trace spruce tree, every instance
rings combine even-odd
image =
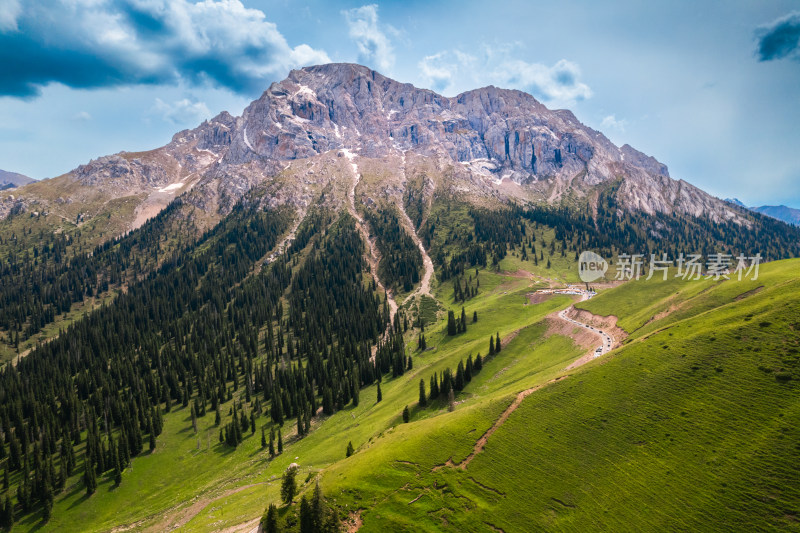
[[[149,447],[150,453],[154,452],[156,448],[156,441],[155,430],[154,430],[152,422],[151,423],[150,421],[148,430],[149,436]]]
[[[263,449],[267,447],[267,443],[265,429],[266,428],[262,427],[261,444],[261,448]]]
[[[11,530],[13,526],[14,520],[14,509],[13,504],[9,495],[7,494],[4,502],[3,509],[2,524],[3,528],[7,530]]]
[[[318,479],[317,478],[311,500],[311,504],[313,521],[314,532],[324,532],[322,531],[331,532],[334,530],[325,528],[325,523],[326,507]]]
[[[114,465],[114,478],[115,486],[120,486],[122,479],[122,468],[120,464],[119,456],[117,448],[113,453],[115,458]]]
[[[499,332],[497,332],[497,334],[495,344],[495,353],[499,353],[501,350],[501,338],[500,340]]]
[[[278,432],[278,454],[281,454],[283,451],[283,443],[281,430],[279,427]]]
[[[408,423],[410,418],[410,415],[409,410],[407,405],[406,405],[403,410],[402,415],[403,421],[404,423]]]
[[[52,514],[53,500],[53,496],[52,491],[49,484],[45,484],[43,492],[44,492],[42,499],[43,504],[42,517],[42,522],[47,523],[51,518]]]
[[[277,509],[274,503],[271,503],[268,507],[267,511],[262,518],[261,523],[262,529],[264,533],[279,533],[278,524],[278,514]]]
[[[297,409],[297,433],[298,437],[300,437],[304,436],[304,429],[302,417],[302,411],[299,409]]]
[[[457,326],[454,314],[452,310],[448,310],[448,316],[447,331],[449,336],[453,336],[457,334]]]
[[[317,531],[314,527],[314,521],[311,506],[305,496],[301,497],[300,508],[300,533],[317,533]]]
[[[464,366],[463,361],[459,361],[457,368],[455,379],[455,390],[459,391],[463,390],[465,383],[464,370]]]
[[[346,450],[346,457],[348,457],[352,456],[354,452],[354,448],[352,442],[353,441],[349,441]]]
[[[292,501],[297,492],[296,477],[298,468],[295,466],[291,466],[285,470],[283,475],[281,487],[281,498],[284,504],[289,505]]]
[[[94,493],[97,487],[95,471],[87,457],[85,461],[84,481],[87,495],[90,496]]]
[[[197,428],[197,414],[194,403],[191,406],[191,418],[192,426],[194,434],[197,434],[198,429]]]
[[[269,448],[269,454],[271,458],[274,458],[276,454],[275,451],[275,439],[274,428],[271,428],[270,432],[268,448]]]
[[[427,406],[427,400],[425,388],[425,384],[423,379],[420,379],[419,386],[419,399],[418,401],[420,406],[423,407]]]
[[[438,398],[439,392],[438,380],[435,374],[430,377],[430,398],[433,399]]]
[[[489,356],[493,356],[495,354],[495,350],[494,337],[492,336],[490,336],[489,351]]]
[[[378,403],[382,401],[382,394],[381,389],[380,382],[378,382],[377,387],[377,399],[376,403]]]

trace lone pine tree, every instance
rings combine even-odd
[[[295,465],[290,465],[285,471],[283,475],[280,492],[283,503],[287,505],[291,503],[297,492],[296,476],[298,469]]]

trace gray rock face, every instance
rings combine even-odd
[[[488,169],[499,178],[507,177],[519,184],[540,190],[559,191],[547,194],[550,201],[559,201],[567,190],[585,196],[596,186],[618,178],[624,180],[618,194],[624,208],[648,212],[678,213],[696,216],[707,215],[716,220],[738,220],[742,216],[724,203],[685,182],[672,180],[665,165],[627,145],[618,147],[601,133],[583,125],[569,110],[549,110],[528,93],[489,86],[449,98],[390,79],[363,66],[348,64],[329,64],[292,71],[286,80],[274,84],[246,109],[237,124],[230,148],[223,158],[227,165],[239,165],[258,160],[290,160],[309,157],[334,149],[348,149],[368,157],[383,157],[400,150],[447,157],[454,163],[467,163],[489,159]]]
[[[273,84],[237,118],[225,112],[193,129],[177,133],[168,145],[138,158],[126,153],[101,158],[75,170],[72,175],[87,186],[110,187],[123,191],[150,190],[190,178],[199,180],[188,200],[206,211],[225,212],[252,187],[278,174],[289,162],[343,149],[367,158],[385,158],[386,164],[407,152],[436,158],[440,167],[451,165],[456,176],[487,194],[495,195],[492,183],[514,182],[502,194],[557,203],[569,198],[592,198],[600,187],[615,180],[622,180],[616,194],[622,209],[709,217],[713,220],[746,221],[740,210],[682,181],[671,180],[667,166],[629,146],[618,147],[601,133],[583,125],[569,110],[549,110],[528,93],[491,86],[466,92],[451,98],[393,80],[363,66],[351,64],[329,64],[293,70],[285,80]]]
[[[623,152],[601,134],[583,125],[568,111],[550,111],[527,93],[490,86],[450,98],[389,79],[362,66],[333,64],[292,71],[286,80],[274,84],[244,111],[241,127],[226,158],[230,163],[243,163],[255,157],[289,159],[311,156],[331,149],[349,148],[370,157],[380,157],[394,150],[445,151],[456,163],[486,158],[495,161],[500,168],[525,173],[532,179],[576,174],[587,169],[584,180],[592,185],[614,176],[609,166],[592,164],[596,158],[623,165]],[[629,148],[633,166],[642,161],[666,174],[666,167]]]

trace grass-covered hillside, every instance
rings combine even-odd
[[[483,416],[509,403],[512,397],[483,395],[449,413],[403,426],[374,443],[371,447],[327,471],[323,479],[352,507],[360,508],[364,531],[385,529],[483,531],[586,530],[797,530],[800,466],[800,393],[797,388],[800,377],[800,284],[797,259],[765,265],[757,284],[729,281],[710,286],[666,283],[626,284],[582,305],[586,308],[617,312],[622,325],[636,324],[641,310],[631,303],[632,294],[655,294],[654,314],[665,313],[622,348],[528,395],[486,442],[485,447],[462,469],[463,461],[488,426]],[[675,290],[696,295],[685,306],[667,315]],[[547,382],[552,376],[542,371],[516,389]],[[521,334],[508,345],[509,352],[530,340]],[[547,352],[544,347],[528,346],[529,358]]]
[[[363,223],[343,210],[310,209],[301,220],[289,209],[265,210],[256,201],[240,203],[218,226],[195,239],[179,240],[180,218],[160,219],[86,257],[91,279],[37,335],[52,334],[47,344],[26,339],[28,352],[0,372],[0,467],[6,479],[0,491],[0,520],[17,531],[119,531],[123,530],[252,531],[272,503],[279,531],[299,531],[316,486],[322,490],[331,523],[355,531],[696,530],[794,528],[798,504],[798,316],[800,296],[797,259],[763,265],[758,281],[645,281],[624,283],[582,303],[568,295],[530,296],[534,290],[577,282],[576,256],[586,242],[566,230],[561,215],[495,211],[435,200],[425,220],[411,216],[436,268],[430,293],[419,290],[425,264],[418,255],[400,263],[404,251],[418,250],[412,228],[396,226],[402,211],[367,214]],[[597,346],[596,334],[558,316],[572,304],[597,315],[617,317],[617,325],[628,334],[617,350],[578,367]],[[51,285],[78,278],[46,249]],[[298,465],[297,495],[282,503],[282,477],[292,463]],[[363,238],[371,224],[394,228],[373,243]],[[20,317],[38,310],[6,290]],[[384,287],[396,287],[397,314]],[[126,269],[114,269],[115,258],[124,258]],[[91,286],[93,300],[77,298]],[[372,268],[369,256],[385,259]]]

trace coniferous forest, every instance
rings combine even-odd
[[[368,271],[365,244],[351,215],[313,208],[298,227],[292,244],[272,261],[266,260],[298,216],[290,208],[265,209],[255,196],[247,196],[216,227],[195,237],[180,213],[180,199],[138,230],[97,247],[92,253],[78,253],[66,239],[55,235],[37,241],[4,242],[3,284],[0,293],[0,327],[11,341],[31,335],[87,297],[113,294],[97,309],[80,318],[0,371],[0,452],[7,488],[0,509],[5,526],[34,511],[49,519],[54,499],[73,475],[80,474],[85,494],[93,494],[103,476],[124,484],[122,473],[141,455],[156,450],[166,415],[178,406],[188,408],[195,433],[198,419],[214,416],[220,443],[235,449],[247,434],[261,433],[262,446],[272,458],[282,453],[284,436],[291,428],[299,439],[313,431],[313,421],[359,403],[362,389],[380,384],[384,377],[399,377],[414,367],[404,340],[410,322],[402,308],[392,319],[388,302]],[[615,208],[612,191],[601,197],[595,218],[583,210],[511,206],[493,210],[459,204],[439,198],[420,234],[434,260],[438,280],[452,286],[452,302],[464,306],[481,291],[477,268],[495,268],[510,252],[537,262],[558,253],[571,256],[586,248],[611,256],[622,251],[645,253],[665,245],[668,251],[760,251],[770,259],[800,254],[796,230],[761,218],[753,232],[700,219],[623,214]],[[378,275],[391,287],[408,292],[421,280],[422,256],[392,208],[366,212],[382,256]],[[452,410],[455,398],[480,371],[486,359],[478,355],[420,380],[418,408],[445,404]],[[446,332],[456,339],[477,321],[477,313],[449,311]],[[306,510],[306,520],[328,521],[317,496],[316,511]],[[500,335],[489,340],[488,358],[500,353]],[[536,229],[550,228],[555,236],[548,243],[537,239]],[[418,350],[426,351],[424,324],[420,323]],[[467,224],[452,222],[455,211]],[[412,416],[406,407],[401,418],[406,421]]]
[[[62,331],[58,338],[39,346],[15,365],[7,364],[0,375],[0,421],[3,437],[0,453],[9,487],[3,509],[6,523],[39,508],[47,518],[55,497],[70,476],[82,470],[86,494],[93,493],[101,476],[108,475],[121,483],[121,474],[139,454],[154,450],[163,424],[163,416],[176,406],[190,406],[193,426],[197,417],[216,416],[222,442],[234,447],[259,424],[271,423],[270,440],[287,424],[295,427],[300,437],[310,430],[310,421],[320,413],[328,415],[350,403],[358,404],[360,389],[379,381],[384,373],[402,374],[407,366],[399,315],[390,329],[388,307],[365,270],[364,245],[349,214],[336,218],[321,209],[305,219],[292,246],[276,261],[266,265],[264,258],[287,228],[294,214],[287,210],[265,211],[255,203],[242,202],[219,225],[164,261],[151,274],[132,281],[114,299]],[[99,248],[93,255],[52,268],[54,284],[79,274],[85,277],[78,296],[119,281],[112,272],[124,271],[125,260],[160,227],[157,222]],[[25,323],[25,306],[16,306],[18,323]],[[31,271],[20,267],[14,276],[31,276]],[[43,296],[36,305],[51,306],[52,301]],[[4,285],[9,301],[14,302],[13,291]]]

